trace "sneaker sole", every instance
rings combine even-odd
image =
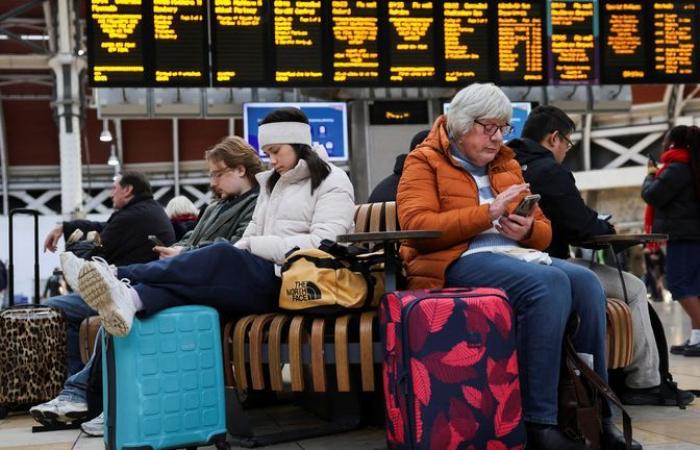
[[[87,414],[87,411],[81,412],[70,412],[62,416],[52,412],[46,411],[35,410],[29,412],[32,418],[43,425],[48,426],[64,423],[68,423],[79,420],[84,419]]]
[[[112,300],[109,286],[100,273],[91,263],[86,263],[81,270],[79,276],[79,280],[80,292],[85,302],[98,312],[102,320],[105,330],[114,336],[124,336],[128,335],[130,331],[130,327],[127,322],[116,309]]]

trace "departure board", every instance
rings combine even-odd
[[[653,2],[652,6],[654,59],[653,64],[653,77],[660,82],[667,82],[690,81],[696,78],[697,70],[697,58],[695,54],[695,36],[698,34],[696,0],[676,0],[665,2]]]
[[[565,84],[580,84],[599,83],[598,26],[598,0],[564,0],[562,1],[547,1],[548,27],[547,35],[549,54],[548,63],[549,83],[554,85]]]
[[[647,50],[645,43],[646,35],[646,22],[643,7],[647,0],[627,1],[614,1],[608,0],[603,3],[601,14],[601,57],[604,70],[601,75],[603,82],[616,83],[629,83],[638,82],[645,79],[647,72],[646,62]]]
[[[463,84],[475,81],[489,80],[489,28],[488,1],[445,1],[443,5],[444,52],[445,64],[445,82]]]
[[[434,1],[388,1],[389,55],[389,75],[391,83],[430,83],[436,81],[434,38]]]
[[[155,81],[157,85],[199,85],[208,84],[208,65],[207,10],[203,0],[153,0],[153,22]]]
[[[213,7],[211,29],[213,43],[212,48],[212,68],[214,85],[221,86],[231,85],[248,86],[253,86],[264,82],[266,77],[265,62],[265,29],[263,19],[268,0],[214,0]]]
[[[498,77],[501,84],[508,85],[541,84],[545,81],[544,72],[544,54],[543,45],[545,8],[542,1],[533,0],[516,2],[499,1],[497,5]]]
[[[451,0],[436,1],[352,0],[87,0],[87,37],[89,80],[94,87],[142,86],[146,87],[209,86],[254,87],[463,86],[473,82],[492,81],[502,86],[539,85],[651,83],[700,83],[700,0],[525,0],[521,1]]]
[[[275,70],[274,81],[281,85],[314,82],[319,83],[323,77],[322,54],[322,1],[286,0],[273,0],[273,23],[276,66]]]
[[[141,0],[136,0],[125,2],[118,0],[90,0],[88,6],[88,29],[92,38],[88,43],[89,49],[90,83],[95,86],[108,85],[132,85],[145,84],[147,80],[144,65],[144,52],[143,45],[144,19]]]
[[[331,5],[333,44],[333,81],[337,83],[372,82],[377,83],[380,77],[379,68],[379,52],[378,39],[379,25],[377,1],[346,1],[332,0]]]

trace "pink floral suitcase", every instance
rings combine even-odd
[[[380,307],[382,337],[384,345],[383,375],[387,418],[387,441],[389,449],[422,449],[441,450],[472,449],[502,450],[523,449],[525,441],[512,312],[505,293],[499,289],[473,288],[392,292],[385,295]]]

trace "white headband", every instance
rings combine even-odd
[[[311,129],[309,124],[298,122],[277,122],[260,125],[258,129],[258,143],[261,150],[265,145],[275,144],[301,144],[312,145],[311,136]]]

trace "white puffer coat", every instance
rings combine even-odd
[[[267,181],[274,171],[270,170],[255,175],[261,188],[252,219],[236,247],[250,250],[251,253],[280,265],[284,263],[286,253],[295,247],[304,248],[318,248],[323,239],[336,240],[337,235],[353,232],[354,198],[353,187],[346,173],[330,163],[331,172],[312,194],[310,172],[305,160],[300,160],[296,166],[281,176],[270,194],[267,189]],[[327,156],[320,151],[322,158]]]

